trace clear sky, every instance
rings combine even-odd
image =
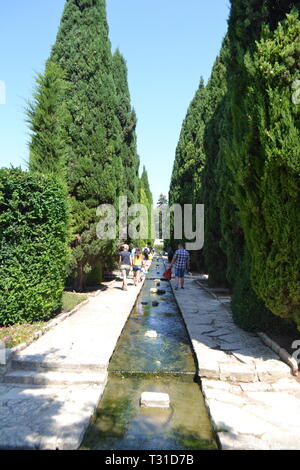
[[[222,40],[226,33],[229,10],[229,0],[144,0],[107,0],[107,10],[112,50],[118,47],[126,59],[129,73],[129,84],[132,102],[138,117],[137,138],[141,165],[146,165],[155,203],[161,191],[167,195],[180,130],[187,108],[197,89],[201,75],[207,82],[214,61],[219,52]],[[44,66],[56,37],[65,0],[14,0],[14,2],[2,2],[0,13],[0,167],[13,165],[25,168],[28,160],[28,128],[26,124],[24,108],[32,96],[35,72],[43,72]],[[4,105],[2,91],[4,82],[6,89],[6,99]]]

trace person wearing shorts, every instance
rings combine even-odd
[[[144,257],[139,248],[137,248],[135,252],[135,254],[133,258],[133,265],[134,281],[134,285],[137,286],[140,280],[142,272],[142,268],[144,263]]]
[[[179,244],[178,249],[175,253],[173,259],[171,263],[171,268],[174,264],[175,268],[175,277],[176,279],[175,290],[177,290],[179,286],[183,289],[184,289],[184,277],[186,269],[190,270],[189,269],[189,259],[190,259],[188,251],[184,249],[184,248],[183,244]]]
[[[128,291],[127,284],[127,278],[131,270],[132,266],[132,257],[130,252],[129,251],[129,246],[125,244],[124,246],[123,244],[122,250],[119,254],[119,264],[122,277],[123,281],[122,288],[122,290]]]

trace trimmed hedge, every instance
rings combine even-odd
[[[19,169],[0,169],[0,320],[0,325],[7,326],[18,323],[29,323],[48,320],[61,308],[62,296],[66,274],[66,267],[68,259],[68,205],[65,190],[60,184],[52,178],[34,175],[24,172]]]

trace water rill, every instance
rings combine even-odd
[[[182,450],[217,449],[211,425],[200,388],[196,378],[196,366],[189,338],[168,281],[161,281],[165,294],[159,295],[153,291],[158,270],[157,266],[151,266],[144,286],[119,340],[109,366],[109,379],[102,400],[85,436],[81,449],[114,450]],[[168,408],[141,406],[141,398],[145,393],[168,394],[170,401]],[[162,276],[164,265],[160,261],[158,273]],[[157,332],[155,338],[147,336],[146,332]],[[154,309],[152,303],[159,296],[158,304]]]

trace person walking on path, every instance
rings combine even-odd
[[[126,244],[122,246],[122,250],[119,254],[119,264],[123,280],[123,282],[122,289],[126,291],[128,290],[127,285],[127,278],[131,270],[132,266],[132,257],[130,252],[129,251],[129,246]]]
[[[149,243],[146,243],[148,244],[144,247],[143,252],[145,263],[145,269],[147,273],[151,264],[151,260],[149,260],[150,250]]]
[[[146,246],[145,246],[143,250],[143,254],[145,258],[145,259],[147,262],[149,257],[150,251],[150,247],[149,249],[148,242]]]
[[[168,262],[171,263],[174,255],[174,253],[171,246],[169,246],[168,251]]]
[[[175,275],[176,281],[175,290],[177,290],[179,286],[183,289],[184,289],[184,280],[185,270],[189,270],[190,257],[188,252],[184,247],[182,243],[178,244],[178,249],[175,253],[171,263],[171,269],[174,264],[175,266]]]
[[[134,281],[134,285],[137,286],[140,280],[142,272],[142,269],[144,265],[144,257],[139,248],[136,248],[136,250],[133,259],[133,265]]]

